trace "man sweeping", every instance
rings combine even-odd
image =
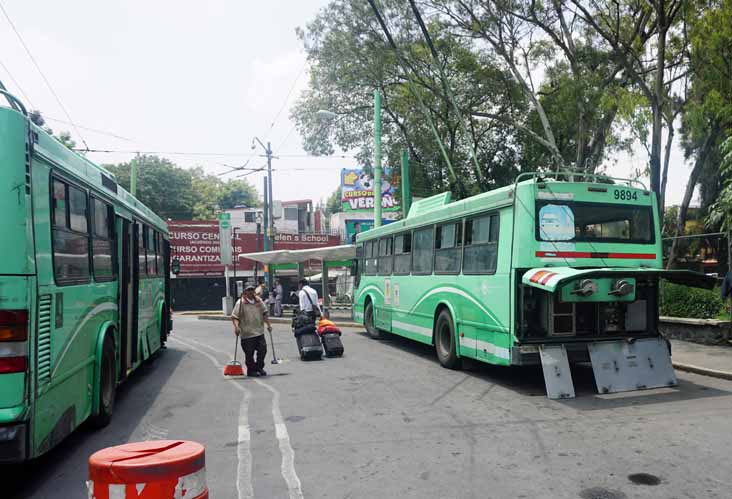
[[[248,376],[266,376],[267,374],[264,368],[267,346],[264,331],[265,324],[271,333],[272,327],[268,315],[267,307],[260,297],[256,296],[254,285],[248,283],[242,296],[236,303],[231,316],[234,327],[234,333],[239,336],[244,353]]]

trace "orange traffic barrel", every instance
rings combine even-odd
[[[205,475],[205,448],[199,443],[180,440],[165,440],[133,443],[107,448],[94,453],[89,459],[89,480],[87,484],[90,499],[209,499]]]

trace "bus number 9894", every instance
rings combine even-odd
[[[637,192],[629,190],[619,189],[614,189],[614,199],[619,200],[637,200]]]

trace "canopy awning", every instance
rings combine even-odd
[[[343,245],[313,249],[293,250],[280,250],[242,254],[238,255],[240,259],[247,259],[266,264],[275,264],[298,263],[305,262],[310,260],[333,261],[337,261],[350,260],[356,257],[356,245]]]

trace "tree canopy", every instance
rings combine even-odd
[[[230,209],[240,205],[255,206],[259,204],[256,190],[245,180],[235,180],[223,181],[217,176],[205,174],[202,168],[184,169],[167,159],[152,155],[143,155],[125,163],[103,166],[115,175],[119,184],[129,191],[132,163],[138,162],[137,197],[162,218],[177,220],[209,220],[214,218],[216,209]]]

